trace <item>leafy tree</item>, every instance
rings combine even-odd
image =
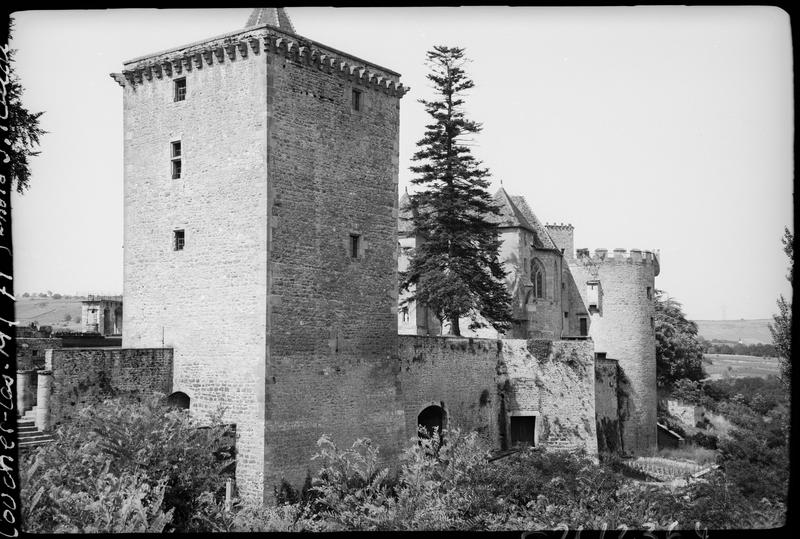
[[[702,366],[703,347],[699,339],[696,323],[686,319],[681,303],[660,290],[656,290],[655,297],[655,318],[657,375],[658,387],[671,388],[679,379],[700,380],[706,376]]]
[[[450,320],[452,334],[461,335],[459,317],[471,317],[470,329],[486,326],[484,319],[500,332],[511,328],[510,295],[503,280],[506,274],[498,258],[500,243],[495,225],[485,218],[499,212],[487,190],[489,172],[473,157],[466,137],[481,132],[481,125],[465,118],[463,94],[475,85],[464,72],[464,50],[456,47],[436,46],[427,53],[428,76],[438,97],[434,101],[419,99],[432,119],[412,159],[419,164],[410,168],[417,175],[411,182],[424,188],[409,197],[413,228],[422,241],[411,253],[408,270],[401,274],[401,290],[414,290],[407,299],[430,308],[440,321]]]
[[[791,302],[788,302],[781,293],[777,302],[779,313],[773,316],[773,324],[770,324],[770,331],[772,335],[773,343],[781,359],[782,376],[787,385],[791,377],[791,329],[792,325]],[[790,260],[789,271],[786,278],[793,285],[793,235],[786,226],[782,240],[784,251]]]
[[[30,170],[29,157],[38,155],[40,151],[34,151],[34,147],[39,147],[40,137],[47,133],[40,126],[40,118],[44,112],[32,113],[22,105],[21,99],[24,89],[13,68],[13,58],[14,50],[8,50],[6,55],[9,71],[7,84],[5,88],[8,118],[6,123],[7,127],[4,131],[4,137],[9,141],[8,152],[9,168],[11,172],[12,186],[15,185],[17,192],[21,194],[30,187]],[[11,32],[9,28],[9,39]]]

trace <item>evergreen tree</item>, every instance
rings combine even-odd
[[[431,309],[440,321],[450,320],[452,335],[461,335],[459,317],[470,316],[470,329],[486,326],[481,317],[499,331],[506,331],[511,325],[510,296],[504,282],[505,273],[498,258],[500,243],[495,225],[486,219],[487,215],[500,213],[487,190],[489,173],[471,154],[467,137],[481,132],[481,125],[465,118],[463,94],[475,85],[464,72],[464,50],[456,47],[436,46],[427,53],[428,76],[436,93],[434,101],[419,100],[432,119],[412,159],[418,163],[410,169],[417,175],[411,182],[422,188],[409,197],[413,228],[422,241],[411,253],[408,270],[401,274],[401,290],[415,289],[407,299]]]
[[[8,82],[5,88],[6,94],[5,98],[7,115],[3,126],[4,136],[8,141],[8,164],[11,174],[12,185],[16,187],[17,192],[21,194],[30,186],[30,170],[29,157],[37,156],[40,152],[33,149],[39,145],[40,137],[47,133],[40,126],[39,122],[43,112],[32,113],[22,105],[21,98],[24,89],[13,68],[13,50],[7,49],[5,60],[8,66]],[[11,32],[9,28],[9,39]]]
[[[657,383],[659,387],[671,388],[674,383],[681,379],[696,381],[703,379],[705,375],[702,365],[703,349],[696,323],[686,319],[680,303],[660,290],[655,291],[655,318]]]
[[[772,337],[773,343],[781,360],[781,364],[782,378],[788,386],[791,376],[791,360],[792,320],[791,303],[786,300],[781,293],[777,302],[779,313],[773,316],[773,323],[769,326]],[[786,226],[782,240],[784,250],[790,261],[789,272],[786,279],[793,285],[793,235]]]

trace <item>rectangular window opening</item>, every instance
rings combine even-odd
[[[568,312],[564,312],[564,318],[568,318],[569,314]]]
[[[350,254],[351,258],[358,258],[359,256],[360,239],[360,235],[354,234],[350,234]]]
[[[579,318],[580,330],[580,336],[588,336],[588,319],[584,317]]]
[[[185,245],[185,234],[184,230],[180,229],[181,230],[174,230],[174,250],[176,251],[183,250]]]
[[[176,141],[171,143],[171,161],[172,179],[180,179],[182,171],[182,162],[181,158],[182,154],[182,150],[181,141]]]
[[[354,90],[356,89],[352,90],[352,105],[353,109],[357,111],[361,110],[361,93],[363,93],[359,90]]]
[[[186,94],[186,80],[184,76],[183,78],[175,79],[174,82],[174,102],[185,100]]]
[[[652,288],[648,286],[647,288],[646,286],[646,291],[647,299],[652,299]]]

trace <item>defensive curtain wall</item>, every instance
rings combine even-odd
[[[188,394],[192,411],[202,414],[225,406],[226,420],[237,423],[237,484],[242,495],[267,498],[281,478],[301,483],[319,435],[330,431],[338,444],[348,444],[358,436],[370,436],[391,460],[405,436],[396,360],[397,317],[396,234],[399,100],[405,91],[398,74],[273,26],[262,25],[129,61],[114,78],[124,89],[125,170],[124,347],[172,347],[175,351],[174,390]]]
[[[615,249],[611,256],[606,249],[597,249],[591,257],[587,249],[579,249],[576,258],[569,264],[583,302],[589,311],[590,321],[589,333],[594,342],[595,352],[604,357],[617,360],[619,365],[618,384],[629,397],[624,407],[620,406],[622,439],[625,451],[645,452],[657,446],[656,427],[657,402],[654,315],[654,278],[659,272],[658,256],[650,251]]]
[[[172,392],[173,366],[172,350],[168,348],[142,349],[122,349],[116,348],[86,348],[50,349],[46,350],[44,369],[36,371],[19,371],[17,377],[19,384],[18,395],[20,415],[36,407],[36,426],[41,431],[46,431],[73,418],[80,408],[97,403],[116,394],[133,392],[143,395],[161,394],[168,395]]]
[[[404,335],[399,337],[400,376],[405,414],[405,429],[407,437],[415,436],[418,424],[437,425],[477,431],[494,448],[506,449],[521,441],[552,448],[584,448],[591,454],[596,453],[594,357],[591,339],[581,339],[558,341],[509,339],[505,340]]]

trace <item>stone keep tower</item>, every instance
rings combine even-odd
[[[606,249],[598,249],[590,256],[588,249],[578,249],[576,258],[568,261],[577,288],[590,317],[589,334],[594,341],[596,354],[618,361],[620,372],[619,387],[627,402],[620,402],[620,416],[623,446],[627,452],[641,453],[657,446],[656,409],[657,405],[654,315],[654,278],[659,274],[660,264],[657,254],[648,251],[615,249],[610,257]]]
[[[297,35],[284,9],[255,9],[245,29],[128,61],[113,77],[124,89],[124,347],[168,347],[174,348],[174,390],[189,395],[191,412],[201,414],[224,408],[224,419],[237,424],[237,485],[242,496],[266,499],[283,477],[299,487],[320,434],[329,433],[341,445],[366,435],[378,443],[387,462],[393,459],[405,440],[403,409],[397,370],[397,274],[396,243],[399,101],[407,90],[392,71]]]

